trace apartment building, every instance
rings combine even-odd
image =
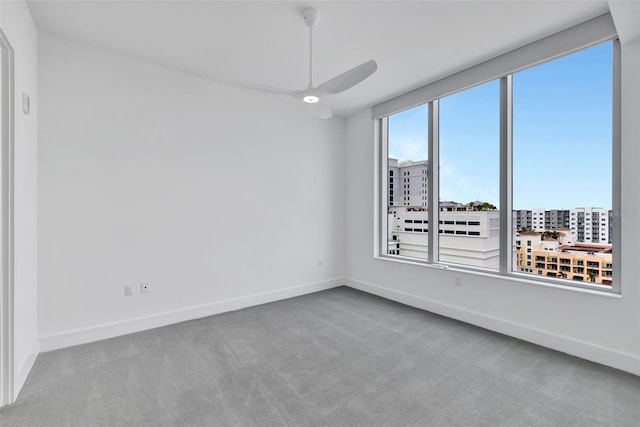
[[[513,223],[518,230],[522,229],[526,229],[530,230],[533,229],[532,214],[532,210],[513,210]]]
[[[528,210],[514,210],[514,223],[517,229],[526,229],[540,232],[548,230],[557,230],[561,228],[570,228],[573,241],[592,243],[612,243],[612,211],[607,209],[595,207],[578,207],[573,209],[556,209],[536,208]]]
[[[428,182],[427,178],[428,164],[428,160],[418,161],[400,161],[390,158],[388,161],[389,206],[415,206],[428,207]]]
[[[612,272],[613,266],[612,262],[611,245],[605,244],[595,244],[579,243],[575,245],[561,245],[557,251],[542,250],[534,250],[535,272],[540,275],[563,278],[579,281],[587,281],[610,286],[612,282]]]
[[[516,240],[516,248],[517,270],[521,272],[580,281],[589,281],[599,284],[612,285],[612,245],[606,244],[582,243],[584,242],[572,243],[571,229],[560,228],[556,238],[543,239],[544,235],[540,232],[528,231],[519,233]]]
[[[609,220],[610,220],[611,211],[603,208],[589,207],[579,207],[570,210],[570,226],[572,235],[576,241],[580,242],[603,243],[611,243],[611,237]]]

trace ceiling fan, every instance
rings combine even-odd
[[[306,103],[310,111],[317,116],[324,119],[332,117],[332,114],[328,105],[324,102],[325,98],[331,95],[343,92],[359,83],[371,75],[377,69],[377,65],[374,60],[370,60],[347,71],[327,81],[316,87],[314,87],[312,79],[313,53],[313,30],[316,26],[318,21],[318,14],[316,9],[312,8],[307,8],[301,13],[306,25],[309,29],[309,83],[307,89],[301,90],[292,90],[267,86],[250,84],[238,84],[239,86],[274,94],[291,96]]]

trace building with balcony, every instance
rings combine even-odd
[[[569,226],[575,241],[579,242],[598,243],[611,243],[610,225],[611,211],[603,208],[587,207],[579,207],[570,210],[570,222]]]
[[[514,210],[514,224],[517,230],[526,229],[541,232],[549,230],[557,230],[561,228],[567,228],[571,230],[571,235],[574,241],[578,242],[597,243],[612,243],[612,211],[608,209],[596,207],[579,207],[572,209],[556,209],[536,208],[528,210]]]
[[[543,240],[543,233],[530,231],[519,233],[516,242],[517,271],[578,281],[587,281],[608,286],[612,285],[612,245],[606,244],[582,243],[569,243],[572,235],[563,233],[556,239]]]

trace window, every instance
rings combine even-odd
[[[588,220],[593,217],[597,228],[599,215],[606,215],[612,204],[612,68],[613,42],[609,41],[544,63],[513,74],[513,204],[515,209],[532,209],[538,206],[569,207]],[[559,252],[562,245],[565,254],[576,256],[581,253],[580,243],[596,243],[600,241],[598,234],[591,236],[591,222],[585,225],[585,233],[578,232],[576,242],[562,244],[567,233],[542,234],[539,246],[546,245],[551,251]],[[540,160],[540,150],[557,158],[565,158],[559,174],[557,165]],[[599,257],[606,262],[612,261],[612,253],[602,253]],[[602,284],[602,276],[598,274],[589,281]],[[610,252],[611,245],[605,242],[598,248]],[[588,261],[586,266],[599,266],[599,262]],[[591,162],[594,155],[605,162]],[[558,183],[572,189],[565,192]],[[513,265],[513,270],[518,272],[518,265]],[[571,280],[571,273],[564,279]]]
[[[444,214],[446,224],[473,218],[469,225],[482,225],[489,228],[491,219],[498,219],[499,178],[500,120],[499,114],[500,88],[499,81],[495,80],[442,98],[439,103],[439,115],[440,189],[439,196],[448,207],[452,206],[457,209],[453,212]],[[438,260],[443,262],[494,269],[499,269],[499,238],[496,232],[482,248],[478,248],[476,240],[463,237],[445,237],[440,240]],[[499,224],[495,224],[495,229],[499,229]]]
[[[619,45],[610,19],[604,15],[587,22],[516,50],[456,74],[375,106],[372,111],[380,126],[382,167],[399,171],[409,180],[403,208],[407,213],[391,216],[386,205],[380,241],[381,254],[387,253],[384,245],[397,228],[394,223],[408,217],[437,225],[431,233],[403,237],[400,231],[395,235],[401,244],[400,255],[420,259],[427,262],[552,282],[619,292],[621,287],[617,280],[619,228],[613,220],[619,210],[619,179],[613,179],[619,171],[619,134],[617,113],[620,99],[618,79]],[[595,28],[592,40],[579,40],[574,34],[590,34],[585,28]],[[489,76],[500,69],[504,64],[505,74]],[[379,200],[389,200],[389,194],[381,194]],[[422,183],[414,185],[413,177]]]
[[[422,172],[427,164],[428,148],[428,106],[423,105],[394,115],[388,118],[387,168],[390,176],[395,170],[395,175],[402,175],[404,184],[402,200],[392,200],[388,196],[387,212],[386,253],[391,254],[422,259],[428,259],[428,233],[422,229],[404,228],[400,230],[400,225],[416,223],[427,223],[428,212],[426,207],[427,203],[424,198]],[[412,174],[411,170],[418,171]]]

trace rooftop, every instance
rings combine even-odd
[[[558,248],[561,251],[569,251],[590,253],[610,253],[612,249],[612,245],[608,244],[604,244],[588,243],[579,242],[572,245],[563,245]]]

